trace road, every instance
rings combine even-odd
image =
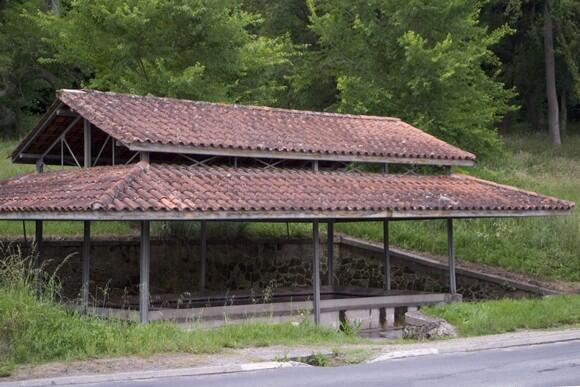
[[[253,387],[346,386],[370,387],[375,386],[506,386],[533,386],[580,385],[580,341],[567,342],[464,353],[441,354],[389,360],[375,363],[331,368],[307,367],[287,368],[243,373],[173,378],[118,383],[113,385],[125,387],[178,387],[182,386],[211,387],[236,387],[249,386]]]

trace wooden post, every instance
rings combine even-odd
[[[314,220],[313,225],[313,250],[312,273],[313,295],[313,307],[314,321],[317,326],[320,324],[320,250],[319,227],[319,222]]]
[[[200,284],[199,286],[202,291],[206,289],[207,262],[207,221],[201,221],[200,230],[200,234],[201,244],[200,242],[201,249],[200,253],[201,258],[200,269]]]
[[[334,222],[329,220],[327,227],[327,253],[328,257],[327,258],[328,280],[328,285],[331,286],[333,285],[334,261]]]
[[[83,245],[82,250],[82,297],[81,312],[86,313],[88,309],[90,290],[89,292],[90,272],[90,221],[84,221]]]
[[[389,221],[384,219],[383,226],[383,238],[384,250],[383,254],[384,262],[384,288],[387,290],[391,290],[391,275],[390,254],[389,231]]]
[[[313,163],[313,170],[314,172],[318,172],[319,170],[319,165],[317,160],[314,160]]]
[[[448,235],[448,251],[449,267],[450,293],[455,294],[457,290],[456,287],[455,256],[454,239],[453,230],[453,219],[448,217],[447,221]]]
[[[140,300],[139,308],[140,314],[140,322],[145,325],[149,320],[149,284],[150,262],[150,227],[149,221],[141,221],[140,250],[140,284],[139,288]]]

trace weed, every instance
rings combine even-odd
[[[317,327],[308,320],[295,325],[291,323],[277,324],[250,322],[238,325],[228,325],[212,330],[193,329],[186,331],[166,322],[158,322],[142,325],[130,322],[82,315],[74,311],[67,310],[56,302],[60,288],[54,276],[34,267],[32,257],[22,257],[19,252],[0,258],[0,372],[5,374],[18,364],[33,363],[61,360],[80,360],[90,358],[130,355],[147,355],[164,352],[205,353],[214,353],[226,348],[277,345],[315,345],[365,342],[364,340],[333,330]]]
[[[533,329],[557,327],[576,324],[580,323],[580,295],[562,295],[560,296],[551,296],[539,299],[521,299],[517,300],[509,299],[468,303],[457,303],[423,308],[422,312],[443,318],[457,327],[462,335],[471,336],[509,332],[521,329]]]
[[[351,321],[345,319],[340,322],[340,329],[345,335],[350,336],[357,336],[360,331],[361,327],[361,322],[357,320]]]

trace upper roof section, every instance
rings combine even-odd
[[[436,138],[396,118],[325,113],[250,106],[220,104],[146,96],[139,96],[89,90],[61,90],[57,92],[58,101],[51,110],[66,106],[131,151],[138,151],[244,157],[343,161],[358,161],[442,165],[473,165],[475,156]],[[59,130],[51,129],[51,120],[59,121],[49,110],[37,127],[17,148],[13,155],[14,160],[27,161],[23,154],[42,154],[42,145],[51,143],[50,139],[43,138],[45,132],[54,137]],[[61,128],[67,126],[61,122]]]

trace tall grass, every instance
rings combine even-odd
[[[570,216],[559,217],[500,219],[476,219],[455,221],[457,255],[459,259],[502,267],[514,271],[554,280],[580,281],[580,209],[575,209]],[[560,150],[550,147],[548,138],[540,135],[523,134],[506,138],[509,151],[504,159],[484,162],[473,168],[464,168],[457,171],[502,183],[580,203],[580,136],[569,136]],[[391,243],[404,248],[440,254],[446,253],[447,245],[445,222],[441,221],[406,221],[391,223]],[[382,224],[370,222],[338,225],[336,230],[371,240],[382,241]]]
[[[225,348],[235,348],[249,346],[288,345],[311,345],[351,343],[363,342],[358,337],[327,329],[317,327],[305,320],[298,325],[249,322],[239,325],[227,325],[221,328],[210,330],[195,329],[186,331],[166,322],[159,322],[143,325],[120,320],[86,316],[66,309],[57,303],[60,287],[54,275],[48,275],[44,270],[35,268],[31,257],[23,258],[19,252],[13,252],[0,258],[0,374],[6,374],[18,364],[39,363],[58,360],[63,361],[129,355],[146,355],[165,352],[202,353],[215,353]]]
[[[566,295],[564,296],[552,296],[541,299],[521,299],[517,300],[507,299],[469,303],[459,303],[430,307],[422,309],[425,313],[443,318],[457,327],[463,336],[472,336],[510,332],[520,329],[530,329],[549,328],[580,324],[580,295]]]

